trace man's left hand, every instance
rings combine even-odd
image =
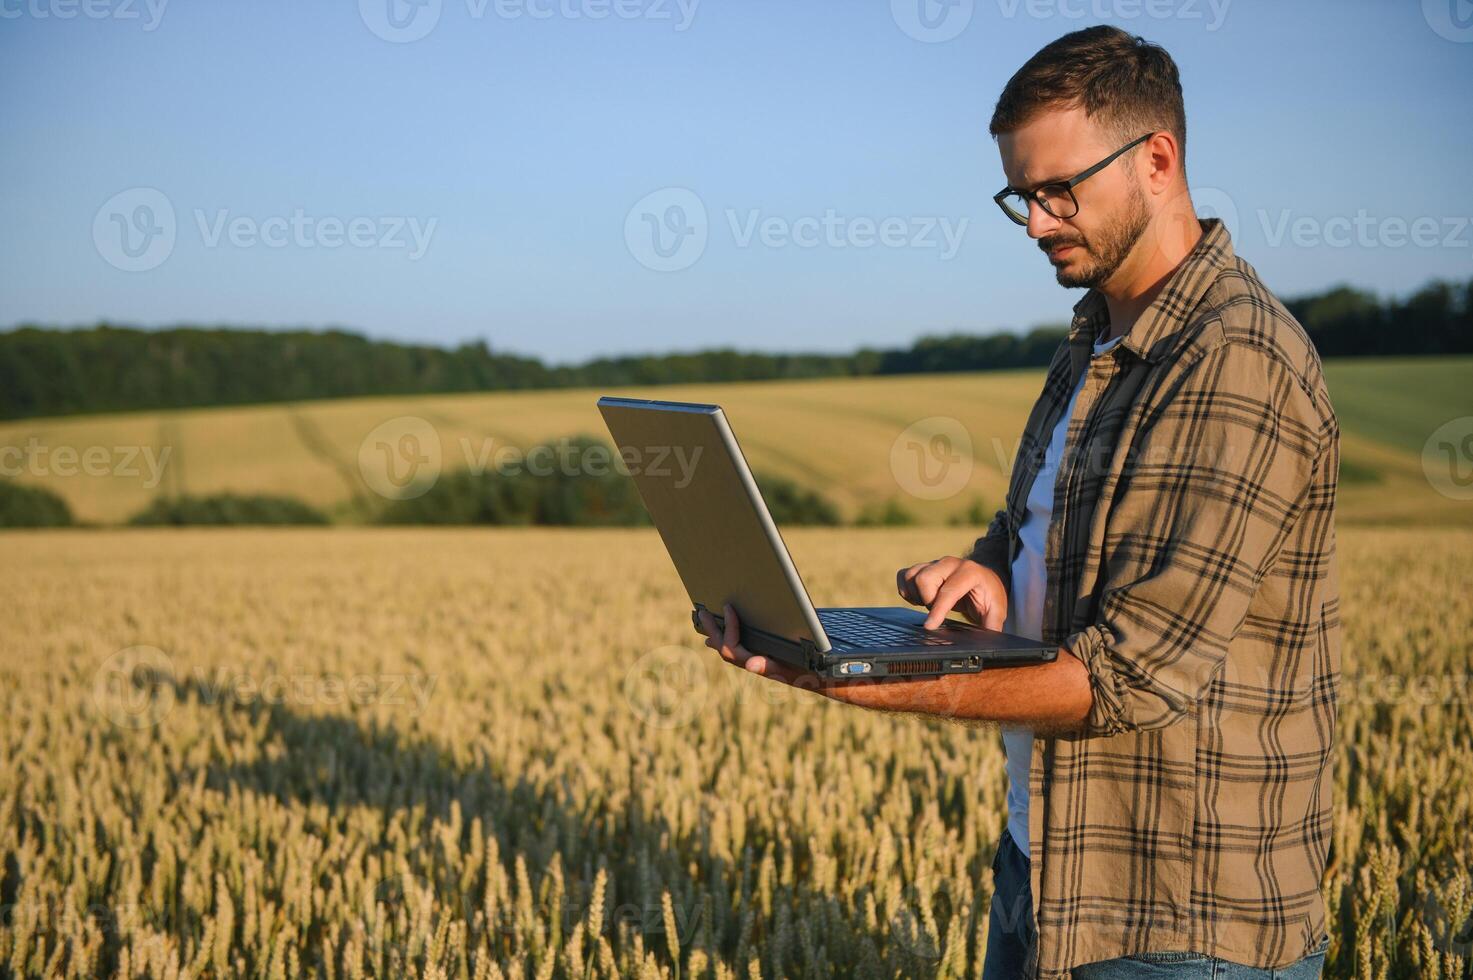
[[[699,614],[702,627],[707,634],[706,646],[716,650],[726,662],[756,674],[790,685],[812,690],[817,690],[819,679],[817,675],[790,666],[765,656],[752,653],[740,643],[740,624],[735,609],[729,602],[723,608],[724,630],[718,626],[713,615],[703,608]]]

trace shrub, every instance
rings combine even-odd
[[[948,519],[949,526],[984,528],[989,526],[995,514],[995,510],[988,508],[981,497],[975,497],[966,509],[958,514],[951,515]]]
[[[0,527],[44,527],[67,526],[73,523],[71,511],[65,500],[47,489],[17,484],[0,479]]]
[[[869,504],[862,508],[854,523],[858,526],[904,526],[916,523],[914,517],[892,498],[879,505]]]
[[[835,504],[817,491],[801,487],[794,480],[772,475],[753,473],[773,520],[780,525],[812,525],[833,526],[840,524],[840,512]]]
[[[129,524],[139,526],[228,525],[321,525],[329,523],[325,515],[309,505],[290,497],[265,495],[242,495],[222,493],[200,496],[159,497],[129,520]]]
[[[539,467],[545,472],[534,472],[528,463],[503,470],[461,470],[442,475],[428,491],[418,497],[392,502],[377,516],[378,523],[446,525],[471,524],[509,525],[628,526],[650,523],[633,481],[612,466],[617,457],[605,442],[579,435],[558,446],[555,452],[550,444],[533,447],[524,455],[524,462],[549,458],[587,461],[575,468],[561,466]]]

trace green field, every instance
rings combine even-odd
[[[1000,502],[1022,425],[1041,384],[1039,370],[802,381],[686,385],[604,391],[584,389],[359,399],[0,422],[0,445],[9,473],[60,493],[84,522],[123,522],[157,494],[258,493],[294,496],[346,521],[361,521],[383,503],[366,484],[359,467],[359,449],[375,427],[411,415],[434,427],[445,469],[477,463],[503,447],[526,449],[541,441],[583,433],[608,438],[593,402],[604,392],[723,404],[755,469],[796,480],[831,497],[850,518],[863,506],[893,499],[924,523],[945,523],[981,499],[988,508]],[[1449,420],[1473,415],[1473,357],[1338,361],[1327,365],[1331,396],[1341,422],[1343,463],[1340,518],[1349,524],[1471,523],[1473,507],[1434,492],[1421,471],[1421,449],[1432,431]],[[924,498],[891,463],[891,449],[905,432],[921,437],[964,430],[972,446],[956,445],[970,471],[962,483],[939,499]],[[70,466],[57,464],[58,449],[76,454]],[[79,462],[91,451],[94,464],[89,475]]]

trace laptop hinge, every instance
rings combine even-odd
[[[800,639],[800,644],[804,659],[807,664],[810,671],[815,672],[819,672],[820,668],[820,655],[813,640],[805,637]]]
[[[799,654],[810,671],[819,672],[822,664],[822,654],[818,651],[815,640],[804,637],[798,640]],[[699,617],[701,612],[710,610],[702,603],[697,602],[693,605],[691,620],[696,631],[705,635],[700,623]],[[792,641],[780,638],[773,638],[780,642],[791,646]],[[724,617],[718,617],[713,613],[719,624],[723,621]]]

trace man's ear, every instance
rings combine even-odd
[[[1173,135],[1167,131],[1158,131],[1142,145],[1141,165],[1145,170],[1144,175],[1148,190],[1154,194],[1160,194],[1169,190],[1176,181],[1181,172],[1179,147]]]

